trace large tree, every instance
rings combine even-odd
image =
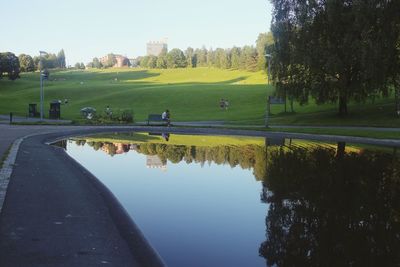
[[[93,68],[100,68],[102,67],[102,63],[100,61],[96,56],[95,58],[93,58],[92,64]]]
[[[20,67],[20,71],[25,72],[31,72],[35,70],[35,67],[33,59],[30,55],[22,54],[20,54],[18,58],[19,59]]]
[[[274,6],[272,31],[275,43],[273,53],[272,70],[278,93],[294,97],[302,103],[307,102],[310,95],[319,103],[334,102],[339,102],[339,114],[346,115],[349,100],[364,101],[369,97],[379,94],[384,96],[388,95],[390,87],[389,79],[394,72],[393,67],[389,62],[392,57],[398,53],[393,37],[398,38],[399,5],[400,1],[374,0],[369,1],[353,0],[346,1],[332,0],[316,0],[306,1],[284,0],[271,0]]]
[[[104,67],[108,68],[106,67],[113,67],[116,63],[117,65],[117,61],[115,55],[112,53],[111,53],[107,55],[107,59],[104,66]]]
[[[254,71],[257,70],[257,53],[256,49],[252,46],[244,46],[242,49],[240,56],[240,67],[241,69],[245,69],[250,71]]]
[[[190,68],[195,68],[197,63],[195,60],[196,58],[195,59],[194,49],[190,47],[189,47],[185,50],[185,54],[184,52],[187,62],[187,67]]]
[[[267,32],[269,33],[260,33],[256,41],[257,57],[257,68],[260,70],[265,70],[266,68],[266,60],[265,56],[267,52],[267,48],[273,44],[273,37],[271,32]]]
[[[63,49],[62,49],[58,52],[57,57],[57,67],[62,68],[66,68],[66,64],[65,53]]]
[[[10,52],[6,52],[4,53],[0,53],[0,78],[2,78],[3,74],[3,73],[7,73],[7,75],[10,80],[14,80],[20,77],[19,75],[20,71],[20,66],[18,57],[14,54]]]
[[[239,69],[240,67],[240,57],[241,49],[237,47],[233,47],[231,50],[231,68],[235,69]]]
[[[157,58],[156,67],[159,69],[166,69],[167,67],[167,53],[168,53],[166,48],[163,48],[161,52],[158,56]]]
[[[200,49],[196,49],[195,51],[197,62],[197,66],[202,67],[208,66],[207,65],[207,56],[208,52],[206,48],[204,46]]]
[[[172,49],[167,55],[167,64],[168,68],[184,68],[188,65],[187,64],[186,58],[183,52],[179,49],[175,48],[176,49]]]

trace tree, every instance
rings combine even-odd
[[[168,68],[184,68],[188,65],[187,64],[186,58],[183,52],[179,49],[175,48],[176,49],[172,49],[167,55],[167,64]]]
[[[75,64],[75,68],[78,69],[85,69],[85,67],[84,63],[80,63],[78,62]]]
[[[66,63],[65,54],[63,49],[62,49],[58,52],[57,57],[57,67],[62,68],[66,68]]]
[[[145,56],[141,58],[139,63],[140,67],[145,68],[149,67],[148,66],[149,56]]]
[[[197,65],[197,58],[194,52],[194,49],[190,47],[188,47],[185,52],[185,56],[187,61],[187,67],[190,68],[195,68]]]
[[[152,69],[157,67],[157,57],[153,55],[150,55],[148,61],[147,66],[148,68],[152,68]]]
[[[240,57],[241,49],[237,47],[233,47],[231,50],[231,68],[235,69],[239,69],[240,67]]]
[[[95,59],[94,57],[92,63],[93,68],[101,68],[102,66],[101,62],[100,61],[96,56]]]
[[[317,103],[338,102],[338,110],[340,115],[347,115],[349,100],[364,101],[369,97],[379,94],[387,96],[391,85],[388,81],[396,68],[388,62],[399,53],[395,39],[399,37],[399,1],[387,1],[383,0],[367,1],[310,1],[272,0],[274,11],[272,30],[275,42],[273,51],[272,70],[273,78],[277,85],[278,94],[284,92],[302,102],[307,102],[310,95],[315,99]]]
[[[165,55],[159,55],[157,58],[156,67],[159,69],[165,69],[167,68],[167,64],[166,57]]]
[[[230,61],[227,54],[227,51],[221,48],[217,48],[215,51],[215,67],[220,68],[226,69],[230,68]]]
[[[116,63],[117,65],[117,62],[116,58],[114,54],[111,53],[107,55],[107,59],[105,65],[103,66],[107,68],[109,67],[113,67]]]
[[[257,57],[257,69],[260,70],[265,70],[266,68],[266,61],[265,56],[267,48],[268,47],[273,44],[273,37],[271,32],[267,33],[260,33],[256,41]]]
[[[244,46],[242,49],[240,56],[240,68],[243,69],[251,71],[255,71],[257,68],[257,53],[256,49],[252,46]]]
[[[3,73],[7,73],[8,78],[11,80],[14,80],[21,77],[19,76],[20,70],[20,66],[18,57],[16,57],[14,53],[8,52],[4,52],[6,53],[0,53],[0,78],[2,78],[3,74]]]
[[[216,65],[216,55],[212,48],[210,48],[207,52],[207,65],[208,67],[212,67]]]
[[[163,48],[160,54],[158,55],[156,64],[156,68],[161,69],[166,69],[167,67],[167,53],[168,53],[166,48]]]
[[[20,67],[20,71],[25,72],[32,72],[36,69],[35,68],[34,62],[31,56],[29,55],[24,54],[20,54],[18,58],[19,58]]]
[[[207,66],[207,56],[208,52],[206,48],[204,46],[200,49],[196,49],[195,52],[196,58],[197,60],[196,65],[200,67],[204,67]]]

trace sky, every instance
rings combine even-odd
[[[146,42],[161,40],[168,37],[168,49],[179,48],[183,50],[188,47],[199,48],[203,46],[210,48],[228,48],[233,46],[254,45],[259,33],[268,32],[270,28],[272,6],[268,0],[119,0],[7,0],[0,0],[1,12],[0,20],[3,27],[0,37],[0,52],[12,52],[17,55],[24,53],[35,57],[41,51],[56,53],[63,48],[66,55],[67,65],[73,65],[77,62],[89,63],[94,57],[100,57],[110,53],[121,54],[130,58],[146,55]]]

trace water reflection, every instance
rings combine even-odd
[[[207,163],[210,164],[213,162],[219,165],[227,164],[232,167],[240,166],[243,169],[254,169],[254,176],[259,180],[265,177],[266,165],[266,150],[264,145],[258,144],[251,144],[239,146],[231,145],[201,146],[176,145],[161,143],[140,143],[136,144],[132,143],[90,141],[79,139],[74,142],[79,146],[90,145],[95,151],[100,150],[111,156],[126,153],[132,150],[145,155],[150,156],[157,156],[158,165],[166,165],[168,161],[175,163],[183,161],[187,163],[200,163],[202,166]],[[168,133],[168,140],[163,137],[167,134],[157,134],[151,133],[150,136],[161,136],[166,142],[170,139]],[[149,162],[156,159],[153,157]]]
[[[260,253],[267,261],[268,265],[293,266],[398,266],[400,262],[400,223],[400,181],[399,177],[400,163],[395,150],[391,154],[362,150],[358,153],[345,153],[345,143],[338,143],[336,151],[332,149],[318,148],[309,150],[296,148],[275,150],[269,154],[268,177],[264,178],[262,200],[270,204],[266,222],[266,240],[260,247]]]
[[[175,164],[182,162],[190,163],[226,165],[233,167],[239,166],[243,169],[251,169],[256,180],[260,181],[260,190],[261,202],[269,203],[265,220],[266,230],[266,240],[259,245],[259,251],[253,253],[264,258],[267,266],[398,266],[400,262],[400,180],[400,161],[396,150],[379,150],[353,146],[340,142],[336,144],[324,144],[304,141],[279,139],[236,145],[221,142],[211,145],[170,144],[180,138],[174,136],[153,135],[145,136],[137,136],[124,142],[118,137],[114,143],[108,138],[101,142],[95,139],[74,140],[78,146],[88,145],[111,156],[135,151],[146,156],[146,167],[166,170],[168,162]],[[163,138],[163,143],[152,138]],[[221,262],[217,266],[228,266]],[[226,244],[227,248],[236,244]]]

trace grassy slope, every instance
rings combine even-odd
[[[114,109],[121,108],[132,108],[137,120],[143,120],[151,113],[160,113],[167,108],[171,110],[173,120],[225,120],[254,118],[264,113],[263,109],[267,91],[264,78],[261,72],[257,73],[201,68],[195,69],[167,70],[134,70],[126,69],[99,71],[65,71],[51,74],[51,78],[56,80],[46,82],[45,89],[45,110],[49,109],[47,103],[53,99],[69,99],[69,104],[62,107],[62,118],[79,119],[79,111],[82,107],[91,106],[102,112],[108,104]],[[38,74],[34,74],[23,74],[21,79],[13,82],[5,80],[0,80],[0,113],[5,114],[12,111],[19,115],[26,115],[28,103],[39,101]],[[232,108],[227,112],[219,110],[218,103],[220,98],[228,98]],[[270,86],[268,92],[273,91]]]
[[[160,113],[167,108],[171,110],[173,121],[220,120],[229,121],[240,124],[256,125],[264,123],[265,105],[266,95],[272,94],[273,90],[272,86],[266,86],[265,74],[261,72],[256,73],[234,70],[226,70],[203,68],[194,69],[152,70],[113,69],[107,70],[75,71],[67,71],[55,72],[51,74],[52,81],[45,82],[45,111],[47,117],[48,103],[53,99],[61,99],[68,98],[70,103],[62,107],[62,117],[66,119],[80,119],[79,111],[82,107],[91,106],[101,112],[108,104],[114,109],[129,108],[133,110],[137,121],[144,121],[149,113]],[[312,103],[305,106],[295,105],[296,114],[282,113],[284,105],[272,105],[271,124],[331,125],[354,125],[400,127],[400,120],[393,115],[393,98],[379,99],[374,103],[352,103],[349,107],[351,114],[345,119],[337,117],[336,105],[332,104],[318,106]],[[39,73],[22,74],[22,78],[16,81],[0,80],[0,114],[6,114],[12,111],[18,115],[26,116],[28,103],[34,102],[38,103],[39,97]],[[230,106],[229,111],[221,111],[218,106],[219,98],[229,98]]]

